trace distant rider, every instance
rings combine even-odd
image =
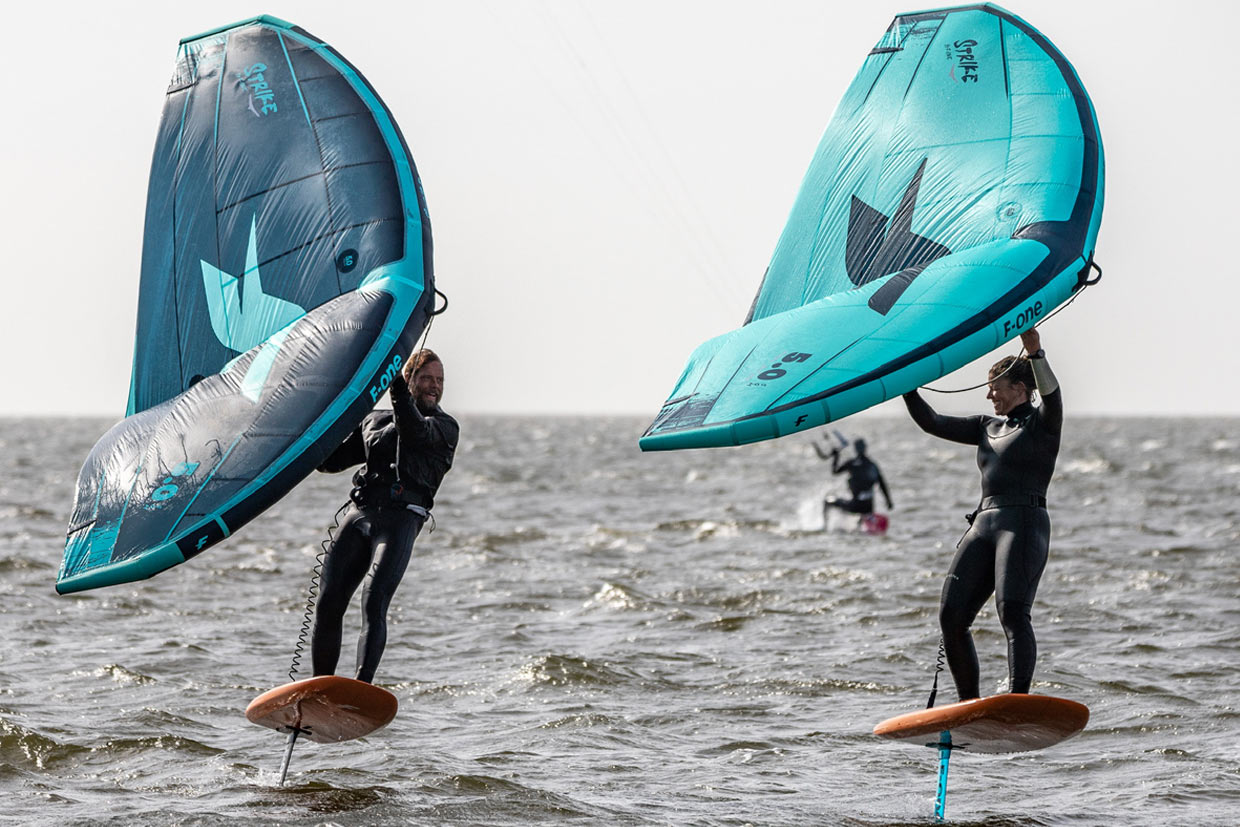
[[[845,500],[835,497],[829,497],[824,502],[824,520],[832,508],[861,515],[874,514],[874,489],[876,485],[881,489],[889,511],[893,506],[889,491],[879,468],[866,454],[867,445],[863,439],[857,439],[853,444],[856,456],[846,462],[840,463],[840,451],[838,447],[833,447],[830,452],[824,452],[818,443],[811,443],[821,460],[832,459],[832,474],[847,473],[851,499]]]
[[[1031,607],[1049,552],[1050,523],[1045,500],[1058,453],[1063,419],[1062,394],[1047,362],[1036,329],[1020,334],[1029,358],[1008,356],[991,366],[988,396],[997,416],[950,417],[935,413],[915,390],[903,397],[916,424],[928,433],[951,441],[978,446],[977,459],[982,479],[982,500],[968,519],[971,525],[958,546],[941,594],[940,621],[947,659],[960,700],[979,697],[979,663],[969,627],[992,592],[1007,640],[1010,688],[1011,693],[1029,693],[1036,660],[1036,644],[1031,621]],[[1042,399],[1039,407],[1031,403],[1031,391],[1036,387]]]
[[[354,486],[343,518],[324,560],[311,645],[314,676],[335,674],[341,645],[343,616],[356,589],[365,580],[362,596],[362,626],[358,644],[356,679],[371,683],[386,644],[387,609],[408,565],[415,540],[429,514],[442,479],[451,467],[459,436],[459,424],[439,407],[444,385],[443,364],[434,352],[424,348],[408,359],[389,387],[393,410],[375,410],[367,416],[357,430],[320,466],[319,471],[335,473],[364,463],[353,477]]]

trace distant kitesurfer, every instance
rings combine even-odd
[[[969,517],[970,527],[960,542],[943,587],[939,616],[946,656],[961,701],[979,697],[979,663],[969,627],[990,595],[995,594],[999,619],[1007,637],[1010,693],[1029,693],[1036,660],[1036,644],[1030,616],[1035,593],[1048,556],[1050,533],[1046,496],[1060,444],[1063,409],[1060,388],[1048,364],[1036,329],[1020,334],[1028,357],[1005,357],[990,367],[988,399],[992,401],[996,416],[951,417],[938,414],[914,390],[903,397],[916,424],[930,434],[956,442],[978,446],[977,459],[982,479],[982,500]],[[1032,405],[1031,393],[1036,388],[1042,400],[1039,406]]]
[[[412,355],[393,379],[389,390],[393,408],[373,411],[339,448],[318,469],[332,474],[363,463],[353,478],[354,486],[345,513],[324,560],[311,645],[314,676],[334,674],[340,653],[343,615],[357,587],[365,580],[362,597],[362,628],[358,643],[356,679],[371,683],[386,644],[386,619],[388,607],[409,563],[415,539],[429,515],[441,481],[450,468],[459,438],[459,424],[439,407],[444,387],[443,364],[434,352],[425,348]]]
[[[838,447],[833,447],[830,452],[826,452],[816,443],[811,443],[821,460],[832,459],[832,474],[847,473],[851,499],[847,500],[831,496],[825,500],[823,506],[825,520],[833,508],[861,515],[869,515],[874,513],[874,489],[876,485],[881,489],[889,511],[893,506],[888,488],[878,466],[866,453],[867,446],[864,439],[856,439],[853,444],[856,455],[846,462],[840,463],[840,451]]]

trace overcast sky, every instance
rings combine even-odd
[[[332,44],[364,73],[394,112],[419,166],[432,216],[438,285],[452,301],[429,338],[447,367],[446,409],[462,413],[617,413],[655,415],[696,344],[742,322],[821,133],[864,57],[896,13],[925,7],[817,0],[558,2],[382,2],[215,0],[200,4],[123,2],[12,6],[6,11],[0,168],[7,289],[0,335],[0,414],[123,415],[128,393],[147,178],[163,99],[180,38],[264,12],[287,19]],[[1233,43],[1240,13],[1232,2],[1083,2],[1079,0],[1014,0],[1003,5],[1049,36],[1074,64],[1095,104],[1105,148],[1107,199],[1096,253],[1105,279],[1042,329],[1070,409],[1087,413],[1240,414],[1236,329],[1240,295],[1236,260],[1240,57]],[[944,410],[987,409],[980,391],[937,401]],[[984,366],[974,364],[936,384],[957,387],[985,381]]]

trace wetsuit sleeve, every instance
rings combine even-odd
[[[1057,436],[1061,434],[1063,419],[1063,409],[1061,388],[1049,365],[1044,357],[1032,361],[1035,383],[1042,398],[1042,404],[1039,409],[1042,422],[1044,427],[1048,433]]]
[[[888,509],[894,508],[885,479],[882,475],[881,470],[878,470],[876,465],[876,469],[878,474],[878,483],[885,499]]]
[[[1056,436],[1060,436],[1062,431],[1063,417],[1062,389],[1057,388],[1054,392],[1042,396],[1042,404],[1039,409],[1042,422],[1047,433]]]
[[[459,434],[459,426],[450,417],[426,416],[417,408],[403,375],[397,374],[391,382],[391,397],[396,425],[403,444],[425,450],[431,448],[445,448],[454,452]]]
[[[841,465],[840,462],[841,457],[840,452],[837,451],[832,453],[832,470],[833,474],[837,474],[841,473],[847,469],[847,463]]]
[[[348,438],[319,465],[317,470],[326,473],[337,473],[366,462],[365,448],[360,427],[353,431]]]
[[[980,443],[982,431],[982,417],[956,417],[941,415],[934,411],[915,390],[902,396],[915,423],[924,431],[934,436],[963,444],[976,445]]]

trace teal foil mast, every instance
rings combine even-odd
[[[935,814],[936,822],[941,822],[945,820],[946,816],[947,788],[950,757],[953,746],[950,731],[943,731],[940,735],[940,740],[936,746],[939,752],[939,766],[935,808]]]
[[[337,447],[371,409],[427,324],[434,296],[429,219],[417,171],[394,119],[367,80],[331,46],[287,22],[264,16],[182,40],[166,95],[149,178],[132,377],[127,416],[99,440],[81,470],[56,589],[63,594],[152,576],[212,547],[287,493]]]
[[[1034,326],[1088,282],[1102,212],[1104,168],[1101,140],[1092,103],[1070,63],[1044,35],[1023,20],[989,3],[898,15],[866,57],[821,140],[743,327],[699,345],[664,406],[639,442],[644,451],[736,445],[802,432],[860,411],[946,375]]]

